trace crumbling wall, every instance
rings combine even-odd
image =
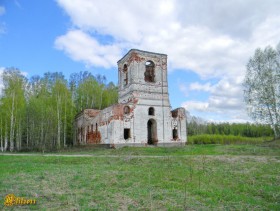
[[[172,121],[171,127],[172,131],[172,139],[175,141],[182,141],[186,142],[187,140],[186,120],[186,112],[184,108],[178,108],[171,111]]]
[[[101,111],[88,109],[76,118],[75,124],[76,124],[77,144],[95,144],[99,143],[110,144],[132,144],[136,143],[144,145],[148,144],[173,143],[181,142],[185,143],[186,139],[186,128],[185,109],[179,108],[171,111],[168,92],[167,73],[167,55],[148,52],[134,49],[128,52],[122,59],[118,61],[118,73],[119,81],[118,85],[119,89],[118,91],[119,95],[118,103]],[[152,108],[153,112],[149,112]]]

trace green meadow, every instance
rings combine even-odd
[[[280,210],[280,148],[278,144],[263,144],[221,145],[213,144],[211,145],[188,145],[184,147],[163,148],[159,147],[149,147],[137,148],[127,147],[119,149],[74,149],[54,154],[48,153],[43,154],[39,153],[25,155],[21,152],[16,155],[0,154],[0,209],[9,210]],[[4,207],[4,199],[6,195],[11,193],[17,196],[36,200],[36,205],[28,205]]]

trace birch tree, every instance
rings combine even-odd
[[[275,50],[269,46],[264,49],[256,49],[254,56],[250,59],[247,65],[247,70],[244,83],[245,90],[244,91],[244,98],[247,105],[248,114],[257,122],[270,124],[274,131],[275,138],[280,138],[280,42]]]
[[[25,90],[24,88],[26,83],[26,79],[18,69],[12,68],[6,68],[3,73],[3,82],[4,84],[3,95],[1,99],[1,103],[2,111],[5,115],[4,124],[9,125],[9,134],[8,136],[7,132],[5,128],[5,140],[9,136],[8,140],[9,140],[10,151],[14,151],[15,145],[14,141],[16,140],[16,147],[20,150],[21,143],[18,143],[18,141],[21,141],[21,137],[22,131],[21,132],[22,125],[23,115],[25,104],[25,98],[24,94]]]
[[[66,145],[66,141],[67,131],[66,133],[67,127],[67,114],[69,110],[70,112],[71,102],[71,96],[70,92],[67,87],[67,81],[60,78],[59,78],[55,80],[53,87],[52,93],[53,97],[53,101],[55,106],[57,118],[57,140],[56,145],[58,149],[61,148],[61,141],[62,139],[64,148]],[[63,136],[63,140],[62,138],[62,134]]]

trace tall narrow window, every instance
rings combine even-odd
[[[145,64],[145,69],[144,78],[146,82],[155,82],[155,66],[154,62],[153,62],[149,60],[149,62],[148,60]]]
[[[150,115],[154,116],[155,115],[155,111],[153,107],[150,107],[148,113],[148,115]]]
[[[128,83],[128,68],[126,63],[123,68],[124,76],[125,74],[124,81],[124,85],[127,85]]]

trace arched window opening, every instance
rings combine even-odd
[[[127,85],[128,83],[128,69],[127,64],[124,64],[123,71],[125,76],[124,79],[124,85]]]
[[[129,114],[130,112],[130,107],[129,106],[125,106],[124,109],[124,114]]]
[[[146,82],[155,82],[155,66],[154,62],[153,62],[149,60],[149,62],[148,60],[145,64],[145,71],[144,76],[145,76],[144,78]]]
[[[150,115],[154,116],[155,114],[155,109],[152,107],[150,107],[148,111],[148,115]]]

